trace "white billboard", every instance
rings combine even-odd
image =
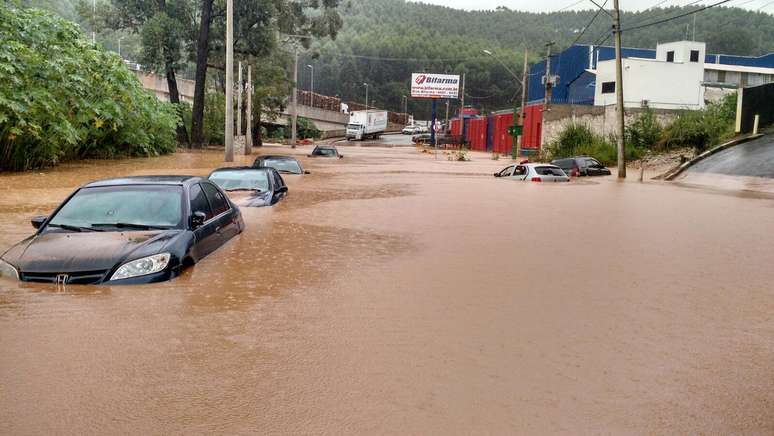
[[[413,73],[411,84],[411,98],[434,98],[457,99],[459,95],[460,76],[456,75],[421,73]]]

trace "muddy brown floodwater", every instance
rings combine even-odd
[[[313,174],[286,177],[291,195],[274,208],[243,209],[247,230],[171,283],[126,287],[57,287],[0,280],[0,434],[668,434],[774,434],[774,201],[770,195],[743,194],[660,183],[617,182],[609,178],[561,184],[517,183],[490,176],[509,162],[478,153],[472,162],[450,162],[407,148],[346,148],[344,160],[302,160]],[[205,152],[146,159],[81,163],[33,173],[0,175],[0,251],[31,233],[29,216],[49,213],[75,186],[100,177],[165,173],[206,175],[220,163],[221,153]],[[267,147],[262,152],[290,152]]]

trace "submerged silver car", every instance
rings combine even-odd
[[[541,182],[568,182],[571,180],[562,169],[555,165],[543,163],[523,163],[511,165],[494,174],[495,177],[502,177],[524,181]]]

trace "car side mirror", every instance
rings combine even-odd
[[[311,154],[307,154],[306,156],[311,158],[312,157],[314,156]]]
[[[206,214],[200,211],[196,211],[192,214],[191,219],[191,226],[194,230],[204,225],[204,224],[206,220]]]
[[[38,229],[44,224],[48,217],[46,216],[36,216],[32,218],[31,219],[31,223],[33,227],[33,228]]]
[[[499,173],[494,173],[494,177],[501,177],[500,173],[498,172]]]
[[[304,170],[303,174],[310,174],[312,173],[308,170]]]
[[[287,186],[283,186],[279,188],[278,187],[277,192],[285,193],[288,192],[288,188]]]
[[[339,155],[339,159],[342,159],[344,156],[343,155]]]

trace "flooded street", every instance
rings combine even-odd
[[[271,208],[242,208],[246,231],[171,282],[138,286],[58,286],[0,281],[0,434],[755,434],[774,435],[774,198],[769,194],[743,194],[661,183],[618,182],[611,177],[560,184],[522,183],[491,177],[512,161],[474,153],[472,162],[453,162],[408,148],[340,147],[344,160],[309,159],[309,146],[293,150],[311,175],[284,177],[290,189],[288,198]],[[0,253],[33,232],[29,217],[50,213],[75,187],[92,180],[123,175],[176,174],[206,175],[222,163],[222,153],[213,151],[143,159],[83,162],[38,172],[0,175]],[[287,154],[292,150],[267,146],[258,153]]]

